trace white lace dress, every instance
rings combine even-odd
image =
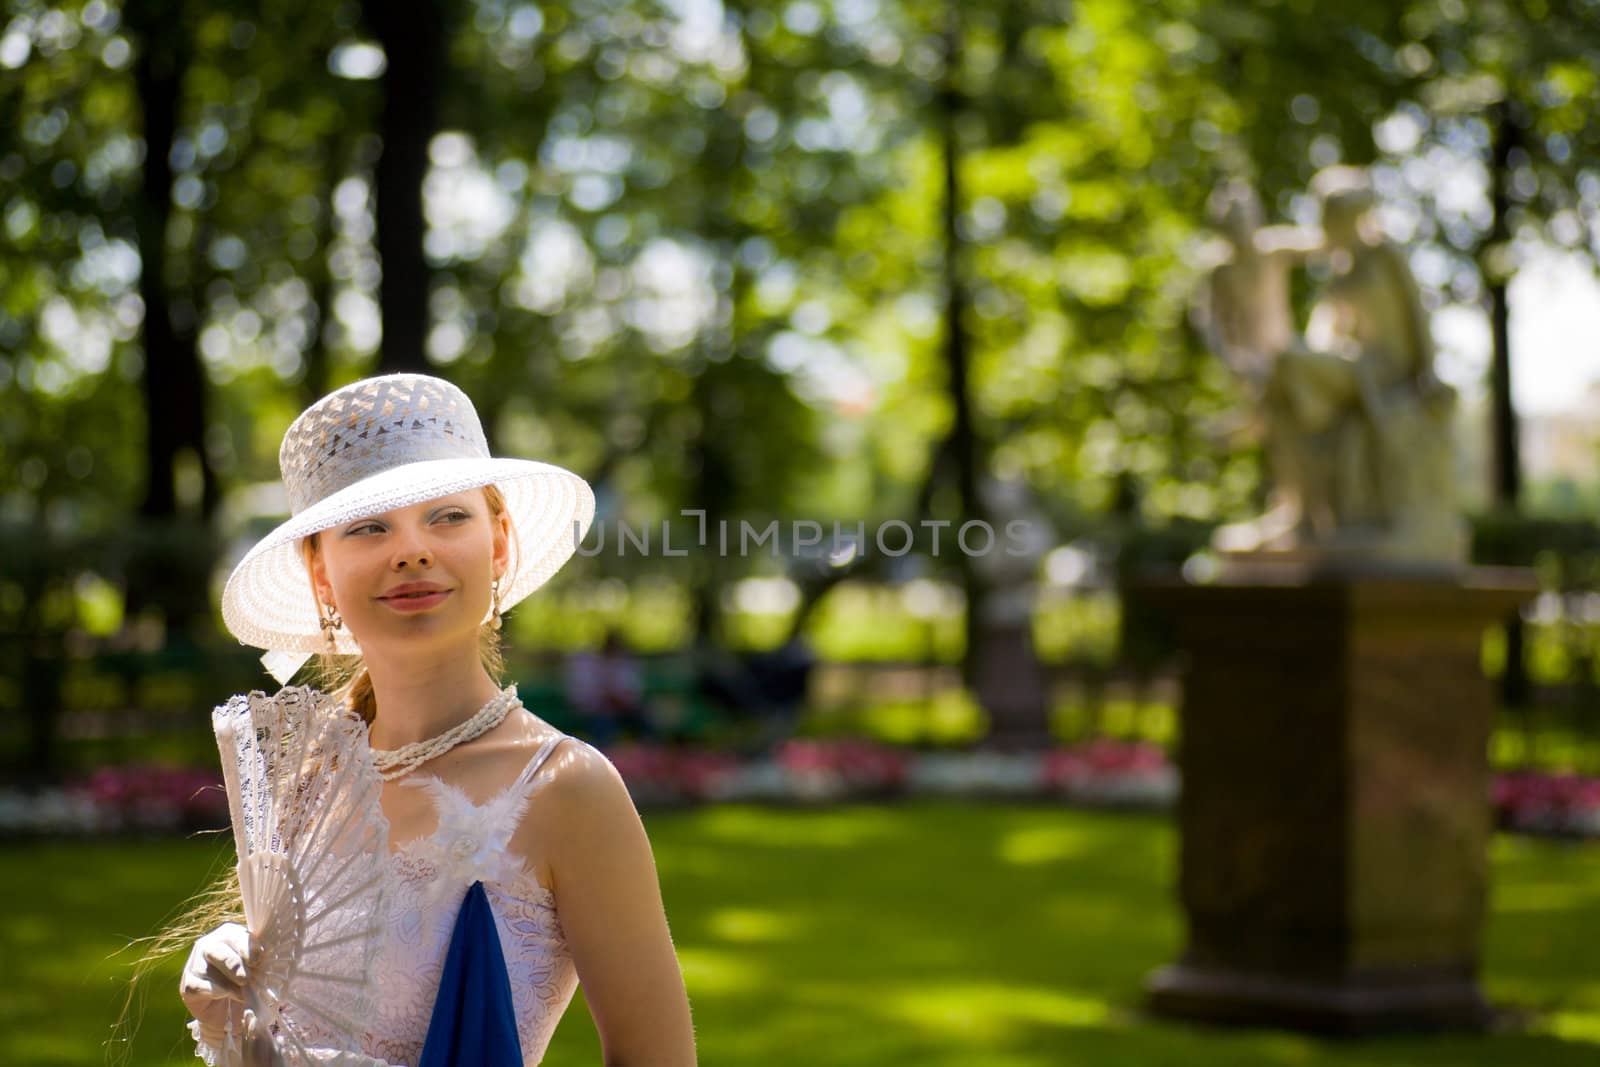
[[[360,1042],[363,1052],[395,1067],[415,1067],[423,1048],[454,924],[467,891],[475,881],[482,881],[494,915],[508,973],[525,1067],[538,1064],[579,983],[557,915],[554,896],[509,849],[509,841],[537,792],[554,776],[541,768],[562,742],[586,743],[557,733],[543,743],[515,781],[478,806],[464,792],[430,775],[414,773],[399,783],[429,793],[438,812],[438,825],[431,834],[402,844],[389,857],[383,941],[377,949],[375,1010]],[[200,1058],[213,1065],[226,1062],[222,1052],[201,1036],[197,1023],[190,1024]],[[300,1022],[312,1038],[319,1030],[313,1019]]]
[[[432,834],[405,844],[392,856],[393,876],[388,892],[386,936],[378,954],[376,1014],[362,1042],[365,1052],[394,1065],[414,1066],[422,1050],[457,913],[471,883],[481,880],[495,916],[510,982],[525,1066],[538,1064],[577,986],[576,970],[566,947],[552,895],[509,849],[509,841],[533,797],[552,774],[540,768],[567,735],[555,735],[542,745],[516,780],[478,806],[460,790],[430,775],[412,774],[400,782],[428,792],[437,807],[438,825]]]

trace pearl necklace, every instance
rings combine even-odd
[[[513,707],[520,706],[515,685],[511,685],[499,693],[472,716],[441,734],[391,750],[373,749],[374,763],[383,781],[390,781],[407,774],[422,764],[448,751],[454,747],[482,735],[501,723]]]

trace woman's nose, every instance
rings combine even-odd
[[[431,565],[431,553],[427,547],[420,539],[413,538],[396,543],[391,567],[398,570],[413,568],[424,568]]]

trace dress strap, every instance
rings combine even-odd
[[[558,732],[544,742],[523,770],[516,781],[513,791],[518,791],[529,783],[557,747],[563,742],[569,739],[570,735]]]

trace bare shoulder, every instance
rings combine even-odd
[[[542,885],[555,890],[565,872],[569,886],[574,876],[574,861],[596,858],[610,846],[644,838],[642,823],[621,774],[603,752],[580,738],[570,735],[556,745],[539,772],[546,778],[512,840],[512,847],[531,862]]]
[[[569,735],[567,740],[557,745],[543,769],[551,774],[551,779],[541,792],[540,805],[553,823],[548,829],[563,836],[572,833],[584,833],[624,816],[637,821],[637,813],[623,778],[609,758],[601,751],[582,739]]]

